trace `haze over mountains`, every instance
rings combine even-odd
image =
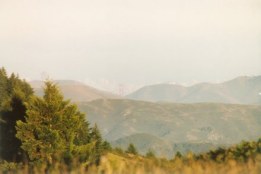
[[[104,91],[99,90],[87,85],[83,84],[83,83],[71,80],[57,80],[54,82],[58,84],[66,99],[69,99],[75,102],[90,101],[98,99],[102,99],[111,98],[111,99],[116,98],[121,98],[121,97],[111,93]],[[43,90],[42,88],[44,85],[43,81],[31,81],[30,83],[32,87],[33,87],[36,94],[37,95],[43,95]]]
[[[261,104],[261,76],[257,76],[253,77],[242,76],[225,82],[216,84],[212,83],[201,83],[191,86],[187,87],[179,85],[167,84],[161,84],[146,86],[126,96],[126,98],[138,100],[151,101],[155,102],[160,101],[168,102],[189,103],[207,102],[222,103],[252,104]]]
[[[148,101],[155,102],[165,102],[188,103],[195,103],[204,102],[221,103],[244,104],[261,104],[261,76],[256,76],[250,77],[246,76],[242,76],[222,83],[199,83],[188,87],[176,84],[157,84],[153,85],[145,86],[124,97],[124,98],[129,99]],[[56,81],[59,85],[66,98],[79,102],[82,101],[90,101],[98,99],[104,99],[123,98],[108,91],[103,91],[87,85],[83,83],[77,81],[69,80],[58,80]],[[41,95],[42,91],[43,81],[30,81],[31,84],[37,94]]]
[[[112,146],[126,148],[129,143],[134,143],[140,152],[144,154],[150,149],[154,150],[157,155],[161,156],[172,157],[178,151],[184,153],[191,151],[197,153],[202,152],[221,145],[227,145],[240,142],[242,140],[250,140],[260,137],[261,127],[261,75],[254,77],[239,77],[232,80],[217,84],[209,83],[202,83],[187,87],[179,85],[167,84],[162,84],[146,86],[123,98],[108,92],[101,91],[79,82],[69,80],[55,81],[60,87],[65,97],[77,103],[80,108],[86,115],[91,124],[97,123],[104,138],[111,142]],[[42,90],[43,82],[34,80],[31,84],[37,94],[42,96]]]

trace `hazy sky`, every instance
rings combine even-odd
[[[41,79],[42,74],[47,74],[54,79],[73,79],[77,80],[94,79],[107,79],[122,83],[143,84],[173,81],[180,83],[195,81],[223,81],[241,75],[261,75],[261,0],[255,0],[0,0],[0,66],[4,66],[10,72],[17,72],[23,77],[34,79]]]

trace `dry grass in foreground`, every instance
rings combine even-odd
[[[53,174],[59,174],[57,173],[66,174],[68,173],[73,174],[261,174],[261,154],[254,159],[250,159],[246,162],[237,162],[233,160],[228,161],[219,163],[212,161],[206,161],[190,159],[183,160],[178,158],[170,161],[165,159],[147,158],[139,156],[131,155],[123,156],[113,153],[109,153],[102,157],[101,161],[99,166],[93,166],[88,168],[88,171],[82,164],[82,166],[75,168],[69,172],[65,166],[57,164],[56,167],[46,173]],[[15,166],[12,171],[12,164],[10,164],[10,170],[8,172],[4,172],[1,170],[0,174],[23,174],[28,173],[41,174],[46,172],[45,167],[39,168],[34,167],[33,171],[29,172],[28,166],[24,166],[16,171]]]
[[[178,159],[171,161],[155,159],[148,159],[134,156],[130,156],[126,158],[124,158],[114,154],[109,154],[101,159],[101,166],[90,168],[88,174],[96,173],[99,174],[174,174],[172,173],[179,174],[261,174],[261,156],[259,156],[254,160],[250,160],[245,163],[241,162],[237,162],[232,160],[225,163],[219,163],[210,161],[190,160],[185,161]]]

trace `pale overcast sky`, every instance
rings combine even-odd
[[[223,81],[241,75],[261,75],[261,0],[255,0],[0,0],[0,66],[4,66],[10,72],[17,72],[23,77],[40,80],[43,73],[47,73],[52,79],[73,79],[77,80],[92,79],[106,79],[116,81],[120,83],[143,84],[148,84],[171,81],[181,83],[193,81]]]

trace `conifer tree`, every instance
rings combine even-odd
[[[7,99],[7,87],[8,77],[5,69],[3,68],[1,68],[0,71],[0,110],[2,107],[2,103],[5,102],[3,101]]]
[[[68,165],[71,161],[73,156],[75,156],[80,153],[88,154],[87,151],[91,151],[91,145],[87,144],[88,142],[84,138],[88,137],[88,124],[84,118],[84,114],[78,111],[77,106],[65,100],[56,85],[49,81],[45,83],[44,95],[43,98],[37,97],[32,97],[30,101],[26,104],[27,108],[25,122],[21,121],[17,122],[17,136],[22,142],[22,148],[28,153],[30,160],[40,163],[46,163],[51,166],[55,162],[66,162]],[[87,159],[87,157],[82,157],[82,159]]]
[[[92,127],[90,135],[91,141],[95,143],[95,148],[93,153],[94,155],[94,159],[96,163],[99,163],[99,157],[101,156],[103,149],[103,143],[100,131],[99,130],[97,124],[95,124],[93,128]]]
[[[182,156],[182,155],[178,150],[175,155],[175,158],[181,158]]]
[[[146,152],[146,157],[149,158],[155,158],[155,155],[152,149],[149,149],[147,153]]]
[[[3,122],[1,125],[1,158],[7,161],[19,162],[25,159],[26,157],[23,151],[20,147],[21,146],[21,142],[20,140],[16,138],[16,131],[15,127],[16,125],[16,121],[20,120],[24,121],[24,117],[26,108],[25,107],[22,100],[18,97],[13,96],[10,104],[13,109],[14,110],[7,111],[3,111],[2,114],[3,118]]]
[[[134,144],[130,143],[132,144],[129,144],[128,149],[127,147],[126,153],[128,153],[136,155],[138,154],[138,152],[135,147]]]
[[[111,144],[107,141],[105,140],[102,145],[103,150],[107,151],[111,151],[112,149]]]
[[[18,120],[25,121],[25,114],[26,108],[24,104],[29,98],[33,93],[33,91],[29,84],[22,80],[17,76],[13,74],[9,77],[8,77],[4,68],[0,69],[0,96],[1,94],[0,103],[0,114],[1,118],[0,127],[0,154],[2,159],[7,161],[20,162],[26,157],[24,151],[20,148],[21,144],[20,140],[16,138],[16,131],[15,127]]]
[[[124,153],[123,149],[119,147],[116,147],[112,150],[119,154],[123,155]]]

